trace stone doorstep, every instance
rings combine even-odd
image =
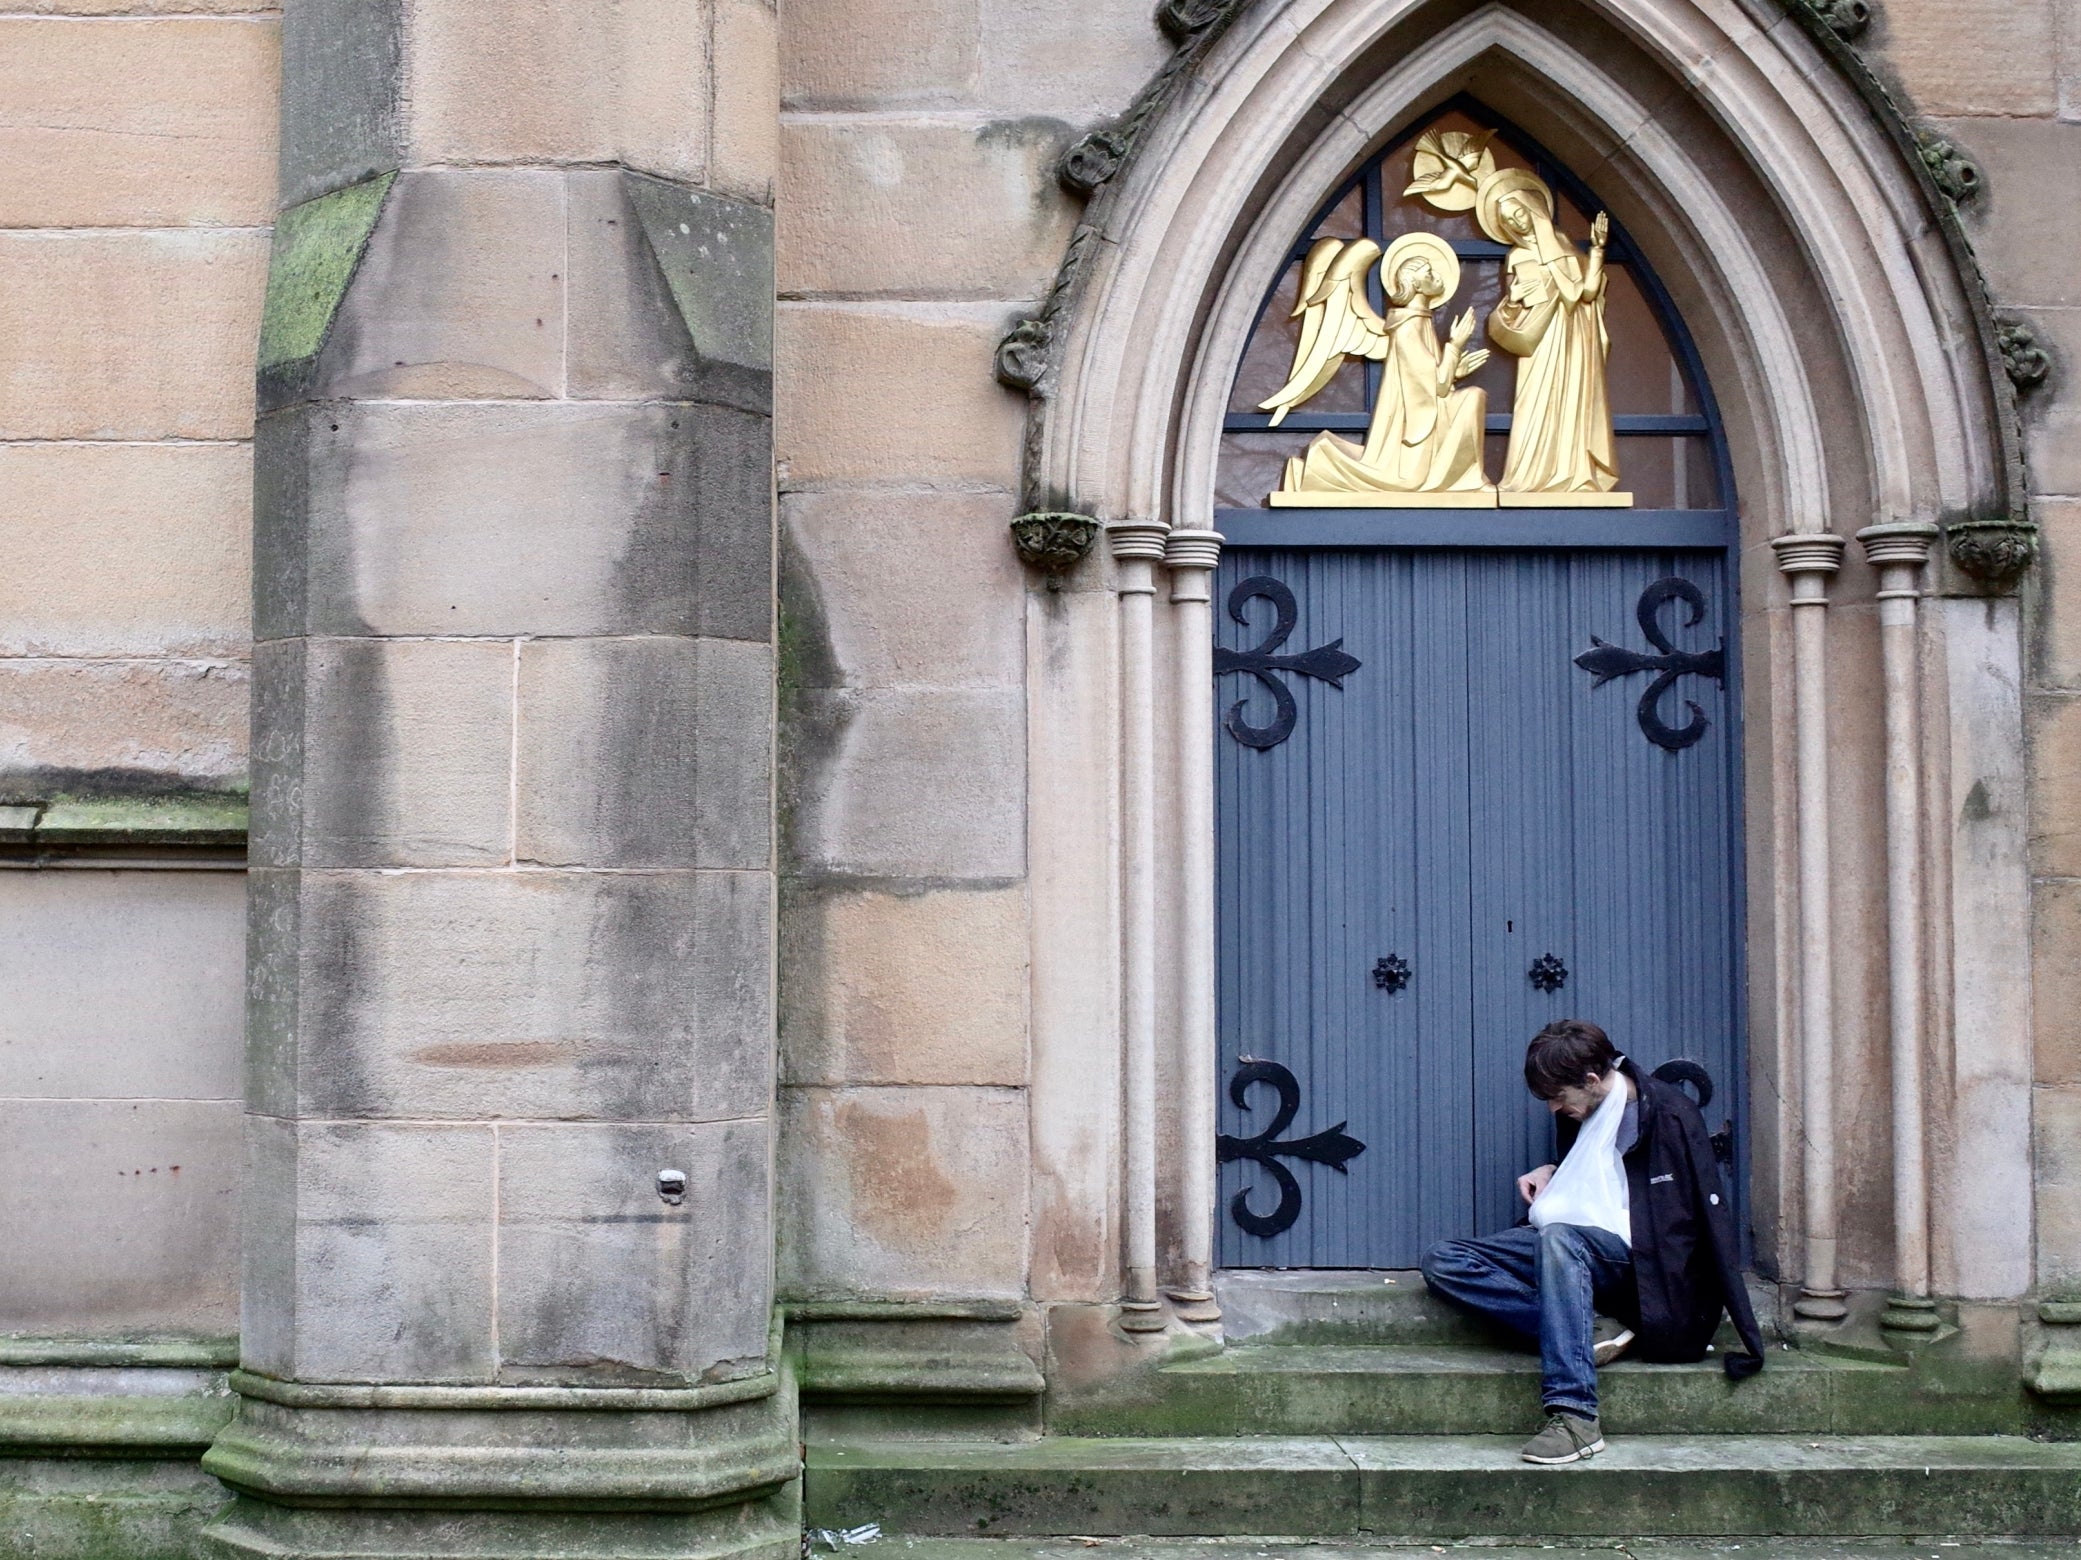
[[[891,1534],[970,1536],[1262,1534],[1301,1537],[1374,1534],[1413,1538],[1928,1534],[1949,1533],[2036,1535],[2081,1532],[2081,1444],[2039,1442],[2013,1436],[1821,1437],[1775,1435],[1615,1437],[1605,1453],[1578,1465],[1541,1469],[1518,1460],[1523,1435],[1106,1439],[1054,1438],[1020,1444],[861,1441],[809,1447],[805,1472],[806,1521],[812,1529],[878,1522]]]
[[[1419,1270],[1314,1270],[1234,1269],[1217,1272],[1213,1286],[1223,1314],[1222,1332],[1230,1346],[1264,1347],[1303,1344],[1491,1343],[1496,1335],[1490,1328],[1430,1293]],[[1777,1303],[1769,1287],[1752,1278],[1749,1287],[1759,1318],[1774,1315]],[[1723,1324],[1723,1335],[1732,1341],[1732,1330]]]
[[[1419,1540],[1340,1543],[1202,1537],[1187,1541],[1140,1538],[1103,1538],[1087,1535],[1068,1539],[982,1539],[899,1537],[880,1542],[875,1560],[1232,1560],[1408,1560],[1425,1560],[1438,1553],[1492,1560],[2072,1560],[2078,1540],[2072,1537],[2047,1539],[1923,1536],[1911,1546],[1902,1538],[1774,1539],[1764,1548],[1743,1539],[1587,1539],[1561,1544],[1497,1544],[1486,1540],[1440,1545]]]
[[[1048,1406],[1050,1432],[1071,1435],[1481,1434],[1506,1432],[1536,1420],[1538,1359],[1530,1352],[1466,1343],[1246,1346],[1164,1367],[1115,1394],[1061,1395]],[[1868,1364],[1778,1348],[1761,1374],[1739,1384],[1728,1381],[1716,1358],[1682,1366],[1620,1361],[1601,1372],[1605,1428],[1624,1434],[1829,1433],[1836,1434],[2016,1434],[2028,1427],[2021,1397],[2011,1383],[2008,1392],[1930,1391],[1904,1366]]]

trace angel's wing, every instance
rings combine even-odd
[[[1349,356],[1375,356],[1386,333],[1384,321],[1374,312],[1366,296],[1365,278],[1382,253],[1380,246],[1370,239],[1343,241],[1325,237],[1312,245],[1304,259],[1294,315],[1302,318],[1288,383],[1259,405],[1259,410],[1272,412],[1271,426],[1279,426],[1287,412],[1320,392]]]

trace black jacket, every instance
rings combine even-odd
[[[1742,1280],[1731,1204],[1699,1109],[1681,1087],[1641,1073],[1629,1059],[1620,1065],[1638,1089],[1638,1138],[1623,1158],[1628,1176],[1632,1251],[1638,1306],[1635,1352],[1641,1359],[1674,1362],[1702,1359],[1725,1309],[1747,1353],[1724,1355],[1725,1373],[1739,1380],[1761,1369],[1765,1358],[1760,1333]],[[1575,1136],[1576,1125],[1563,1119],[1557,1125],[1563,1153]]]

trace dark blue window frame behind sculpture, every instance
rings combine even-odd
[[[1433,125],[1494,130],[1493,145],[1546,181],[1568,214],[1562,226],[1581,244],[1590,214],[1607,208],[1586,185],[1530,138],[1475,100],[1460,96],[1411,124],[1334,192],[1289,249],[1288,264],[1267,291],[1253,335],[1258,375],[1279,371],[1263,389],[1242,383],[1253,362],[1247,347],[1224,421],[1214,520],[1230,548],[1218,603],[1219,706],[1228,716],[1218,741],[1243,744],[1270,762],[1292,730],[1292,703],[1258,686],[1279,677],[1324,719],[1333,718],[1346,684],[1367,678],[1365,643],[1349,640],[1327,603],[1299,602],[1297,624],[1252,560],[1250,549],[1462,549],[1614,549],[1671,559],[1693,550],[1726,556],[1725,584],[1701,622],[1682,582],[1647,572],[1606,635],[1573,644],[1574,674],[1609,697],[1634,737],[1677,763],[1701,734],[1688,693],[1709,681],[1722,684],[1718,737],[1739,744],[1735,489],[1721,418],[1698,353],[1666,289],[1616,216],[1612,221],[1607,266],[1633,292],[1627,314],[1611,321],[1620,486],[1638,493],[1632,509],[1270,509],[1263,500],[1276,481],[1276,460],[1238,476],[1235,452],[1275,445],[1293,454],[1319,431],[1364,435],[1378,388],[1379,364],[1346,364],[1333,389],[1286,416],[1279,431],[1250,403],[1283,382],[1290,337],[1282,328],[1298,263],[1318,236],[1369,237],[1384,248],[1400,230],[1389,215],[1407,183],[1409,153],[1419,131]],[[1484,317],[1501,285],[1505,248],[1476,234],[1447,233],[1469,281],[1437,311],[1441,330],[1471,301]],[[1341,1131],[1349,1103],[1311,1089],[1286,1135],[1336,1139],[1339,1157],[1300,1152],[1340,1172],[1363,1164],[1364,1145]],[[1515,364],[1496,352],[1487,371],[1490,476],[1501,472]],[[1667,368],[1639,353],[1632,389],[1668,377],[1669,409],[1647,409],[1618,390],[1619,354],[1652,328]],[[1314,1143],[1271,1143],[1251,1152],[1270,1122],[1270,1099],[1251,1098],[1234,1121],[1241,1136],[1223,1138],[1224,1159],[1293,1153]],[[1712,1129],[1731,1106],[1735,1195],[1746,1203],[1746,1077],[1723,1077]],[[1385,947],[1355,976],[1390,1004],[1425,973]],[[1737,931],[1745,922],[1739,775],[1732,790],[1731,914]],[[1224,1055],[1221,1085],[1257,1083],[1278,1064]],[[1730,993],[1737,1058],[1746,1029],[1744,981]],[[1267,1203],[1274,1188],[1259,1177],[1253,1205]],[[1384,310],[1377,274],[1368,280],[1374,308]],[[1664,464],[1643,457],[1659,447],[1672,452]],[[1248,1038],[1226,1034],[1225,1049]]]

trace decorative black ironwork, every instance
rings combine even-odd
[[[1280,1192],[1279,1202],[1269,1215],[1259,1215],[1250,1208],[1248,1186],[1236,1192],[1228,1209],[1237,1225],[1251,1235],[1269,1239],[1289,1229],[1297,1220],[1304,1200],[1298,1180],[1278,1159],[1291,1158],[1326,1164],[1348,1175],[1347,1161],[1366,1151],[1366,1145],[1344,1132],[1346,1121],[1303,1139],[1278,1141],[1298,1113],[1302,1090],[1293,1073],[1282,1064],[1244,1056],[1228,1088],[1230,1099],[1239,1109],[1249,1111],[1248,1092],[1254,1084],[1269,1084],[1280,1101],[1269,1127],[1248,1139],[1220,1133],[1216,1140],[1217,1162],[1226,1163],[1247,1158],[1267,1169]]]
[[[1725,685],[1725,641],[1706,651],[1679,651],[1658,624],[1659,611],[1670,601],[1679,601],[1691,608],[1685,627],[1696,626],[1706,613],[1706,599],[1696,585],[1677,576],[1650,583],[1638,599],[1635,615],[1644,635],[1660,654],[1649,655],[1610,644],[1592,635],[1592,648],[1575,658],[1575,665],[1593,674],[1593,688],[1619,677],[1645,671],[1658,673],[1643,693],[1638,704],[1638,722],[1649,741],[1674,753],[1700,741],[1711,723],[1698,703],[1685,700],[1692,717],[1682,728],[1672,728],[1660,717],[1659,704],[1679,678],[1689,675],[1707,676]]]
[[[1710,1074],[1702,1064],[1689,1059],[1676,1059],[1664,1063],[1654,1069],[1652,1076],[1664,1082],[1691,1087],[1697,1105],[1701,1112],[1709,1106],[1715,1094],[1715,1086]],[[1709,1134],[1708,1139],[1716,1160],[1723,1165],[1731,1167],[1733,1156],[1733,1125],[1730,1119],[1723,1119],[1720,1130]]]
[[[1535,960],[1528,971],[1528,977],[1532,985],[1539,990],[1550,994],[1565,986],[1569,973],[1563,961],[1555,955],[1548,953]]]
[[[1408,985],[1412,974],[1411,965],[1397,954],[1391,954],[1378,960],[1372,971],[1375,986],[1390,993],[1398,993]]]
[[[1297,626],[1299,608],[1292,592],[1281,580],[1261,575],[1242,580],[1230,593],[1226,607],[1233,621],[1249,627],[1244,607],[1252,598],[1271,601],[1277,614],[1271,630],[1259,645],[1249,651],[1214,650],[1213,669],[1216,676],[1243,672],[1255,677],[1276,701],[1273,722],[1260,728],[1249,723],[1242,714],[1248,699],[1239,700],[1224,713],[1223,724],[1233,738],[1242,744],[1262,750],[1277,746],[1290,738],[1297,720],[1297,707],[1290,689],[1276,673],[1288,672],[1321,680],[1341,689],[1343,679],[1363,664],[1342,650],[1342,638],[1296,655],[1276,654]]]

